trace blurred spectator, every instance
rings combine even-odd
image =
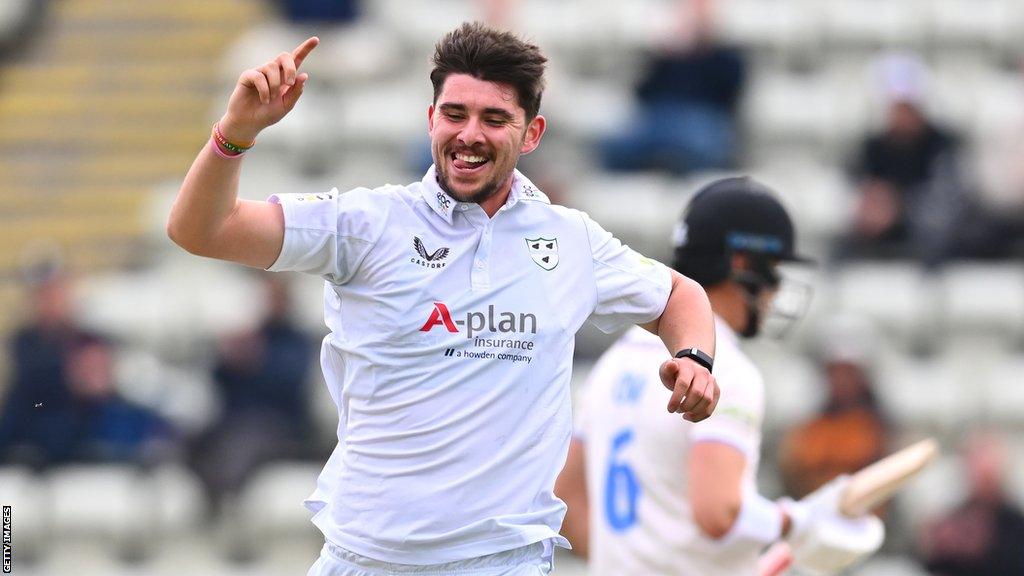
[[[252,472],[268,461],[285,458],[318,457],[310,448],[311,424],[308,408],[307,380],[314,353],[312,340],[299,329],[289,317],[289,293],[284,279],[267,273],[264,278],[268,296],[268,314],[256,330],[227,337],[221,344],[213,375],[218,386],[223,415],[198,442],[193,455],[197,472],[205,484],[216,513],[225,497],[238,493]]]
[[[30,316],[24,324],[15,330],[9,342],[10,376],[0,418],[0,461],[25,461],[41,465],[48,454],[65,449],[64,443],[66,435],[60,431],[63,413],[70,401],[64,379],[67,349],[72,341],[80,334],[71,317],[68,299],[69,281],[63,273],[51,265],[43,265],[30,270],[27,275],[26,290],[30,300]]]
[[[614,136],[601,143],[600,152],[604,167],[613,170],[634,170],[657,169],[680,175],[701,170],[734,167],[737,153],[737,110],[746,77],[746,59],[739,49],[721,44],[714,34],[713,16],[714,0],[690,0],[679,3],[681,30],[661,49],[647,56],[646,71],[636,89],[637,109],[636,116],[620,135]]]
[[[998,249],[998,244],[977,204],[971,184],[967,182],[961,166],[960,137],[949,128],[938,124],[926,115],[925,106],[928,72],[923,63],[912,55],[898,54],[882,58],[877,67],[886,108],[885,124],[881,131],[866,137],[851,172],[860,193],[849,237],[842,241],[840,257],[871,258],[914,258],[930,265],[938,265],[952,257],[981,257],[990,255]]]
[[[868,373],[860,356],[833,351],[822,363],[827,391],[824,406],[818,416],[786,433],[781,445],[780,470],[787,494],[795,498],[801,498],[837,476],[854,472],[883,456],[888,442],[888,426],[876,399]]]
[[[321,23],[344,24],[351,23],[357,20],[361,13],[361,2],[357,0],[279,0],[286,18],[292,22],[301,23]]]
[[[151,459],[158,441],[170,439],[171,429],[154,414],[121,398],[115,390],[112,346],[107,340],[84,332],[74,325],[68,301],[69,281],[60,270],[44,267],[33,272],[31,281],[32,317],[24,326],[16,331],[11,342],[12,377],[0,420],[0,461],[20,463],[40,467],[77,461],[125,461],[142,463]]]
[[[72,346],[69,353],[66,374],[67,383],[71,398],[71,405],[67,415],[73,435],[67,442],[74,447],[73,454],[76,459],[99,462],[128,462],[145,463],[154,462],[170,448],[173,435],[171,427],[153,411],[133,403],[120,396],[116,389],[114,369],[114,348],[108,340],[94,335],[82,335]]]
[[[69,302],[70,280],[57,266],[43,263],[28,272],[28,289],[31,302],[31,316],[25,325],[15,331],[10,343],[11,377],[0,420],[0,461],[21,463],[39,467],[76,461],[141,461],[148,458],[153,441],[169,438],[170,429],[153,414],[122,399],[115,391],[111,343],[101,338],[85,333],[74,323]]]
[[[998,437],[990,433],[982,433],[974,436],[967,442],[963,456],[969,489],[966,501],[944,516],[928,523],[925,527],[920,545],[921,559],[930,573],[936,576],[1018,576],[1024,573],[1024,515],[1018,505],[1010,501],[1003,488],[1006,460],[1005,448]]]

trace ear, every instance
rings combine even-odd
[[[434,112],[435,108],[433,102],[428,108],[427,112],[428,116],[428,131],[433,131],[433,120]]]
[[[526,130],[521,147],[521,154],[527,154],[533,151],[537,148],[546,129],[546,119],[540,115],[536,115],[530,122]]]

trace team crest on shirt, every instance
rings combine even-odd
[[[539,266],[545,270],[549,271],[554,269],[557,265],[559,261],[557,238],[550,239],[540,237],[533,239],[525,238],[533,261]]]
[[[444,268],[447,263],[443,261],[448,257],[450,250],[448,247],[441,247],[431,252],[426,247],[423,242],[418,236],[414,236],[413,246],[418,256],[412,257],[411,262],[427,268]]]

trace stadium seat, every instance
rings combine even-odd
[[[931,44],[937,49],[948,49],[952,47],[982,47],[992,49],[999,49],[1005,47],[1013,34],[1011,26],[1013,13],[1011,7],[1015,0],[933,0],[924,4],[929,8],[928,21]]]
[[[906,525],[915,532],[927,521],[949,511],[966,497],[967,490],[960,460],[956,453],[957,446],[941,446],[942,455],[908,483],[900,492],[897,498],[901,508],[906,514]]]
[[[1024,269],[999,263],[953,263],[946,266],[939,274],[940,305],[939,310],[943,313],[948,335],[962,335],[966,332],[979,333],[994,333],[1008,349],[1024,342]]]
[[[378,144],[389,144],[397,146],[410,146],[426,134],[427,108],[432,101],[431,88],[424,76],[408,80],[404,79],[341,91],[331,107],[339,119],[339,132],[337,136],[345,141],[358,142],[360,146]],[[379,110],[388,110],[388,114],[381,114]]]
[[[862,262],[846,264],[839,269],[835,279],[835,305],[839,311],[865,315],[873,320],[893,335],[898,337],[903,345],[909,348],[917,348],[938,336],[932,331],[935,319],[935,304],[934,285],[929,280],[920,266],[910,262]]]
[[[974,380],[976,389],[980,389],[984,408],[985,421],[1009,427],[1019,427],[1024,409],[1024,383],[1021,378],[1024,373],[1024,355],[1007,355],[999,361],[988,364],[983,362],[971,363],[978,368],[978,375]],[[978,358],[972,358],[972,362],[976,362]]]
[[[817,43],[821,41],[820,12],[809,8],[805,0],[790,0],[767,2],[760,0],[724,0],[717,3],[717,25],[724,39],[752,48],[757,54],[765,50],[775,52],[785,59],[797,57],[801,59],[814,59]]]
[[[838,167],[818,161],[805,155],[798,156],[790,154],[766,158],[759,164],[750,168],[750,174],[773,188],[778,193],[793,217],[799,239],[804,247],[825,245],[844,229],[855,198],[848,179]]]
[[[190,534],[200,528],[205,510],[205,503],[201,483],[192,471],[179,465],[167,463],[160,466],[149,474],[149,488],[153,503],[156,507],[159,531],[162,539]]]
[[[121,337],[126,341],[158,346],[169,339],[194,339],[234,333],[248,326],[258,318],[264,305],[264,296],[256,279],[239,267],[225,266],[212,260],[194,258],[181,251],[165,260],[159,267],[140,273],[128,273],[94,276],[83,281],[78,289],[77,310],[80,321],[90,328]],[[197,286],[217,286],[216,290],[193,290]]]
[[[915,430],[922,430],[938,433],[953,427],[970,423],[981,408],[979,394],[964,394],[965,382],[970,382],[970,366],[956,365],[947,357],[919,358],[905,356],[895,353],[882,358],[878,372],[876,389],[884,411],[902,426]]]
[[[859,49],[867,51],[880,48],[920,46],[926,37],[925,20],[920,17],[928,0],[903,0],[896,2],[885,0],[836,0],[812,1],[806,3],[808,9],[817,9],[823,12],[823,30],[828,43],[836,49]]]
[[[313,491],[322,466],[318,464],[284,462],[265,466],[253,475],[239,498],[237,524],[248,545],[260,556],[271,556],[286,552],[289,546],[304,546],[314,554],[322,542],[322,537],[310,521],[311,513],[301,504]]]
[[[810,148],[819,147],[834,138],[834,126],[838,111],[838,95],[833,93],[823,74],[796,74],[774,70],[753,70],[742,106],[742,118],[754,142],[765,142],[778,144],[798,143]]]
[[[37,560],[46,545],[45,535],[49,532],[50,526],[48,522],[47,495],[44,491],[39,489],[39,479],[31,470],[15,465],[0,466],[0,503],[11,506],[12,530],[16,530],[12,536],[17,544],[18,553],[17,557],[27,563]]]
[[[982,105],[989,102],[998,103],[995,99],[1005,94],[1003,80],[1004,74],[996,71],[988,60],[970,55],[966,56],[948,56],[937,62],[933,68],[929,90],[928,107],[936,117],[969,134],[979,130],[981,122],[986,121],[994,111],[983,110]],[[994,91],[993,96],[988,93]]]
[[[632,85],[619,83],[613,84],[597,79],[587,79],[561,74],[553,73],[549,81],[549,86],[544,95],[543,113],[554,122],[551,126],[552,134],[563,132],[568,136],[589,141],[612,134],[627,127],[634,111]]]
[[[50,500],[53,539],[59,543],[67,544],[73,549],[85,545],[101,554],[103,550],[110,556],[136,557],[152,550],[156,533],[158,516],[153,504],[148,479],[137,469],[130,465],[68,465],[48,473],[44,483],[44,489]]]
[[[812,416],[820,406],[823,399],[824,386],[823,381],[812,361],[803,356],[796,355],[787,350],[778,342],[762,338],[758,340],[744,343],[744,347],[752,360],[761,370],[765,385],[766,412],[765,425],[768,431],[781,431]]]
[[[479,20],[483,15],[478,3],[466,0],[376,0],[366,3],[369,16],[379,21],[390,31],[392,36],[399,38],[415,47],[432,47],[440,35],[456,27],[464,20]]]

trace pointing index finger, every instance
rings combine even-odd
[[[315,36],[309,38],[292,51],[296,69],[298,68],[311,51],[319,44],[319,38]]]

